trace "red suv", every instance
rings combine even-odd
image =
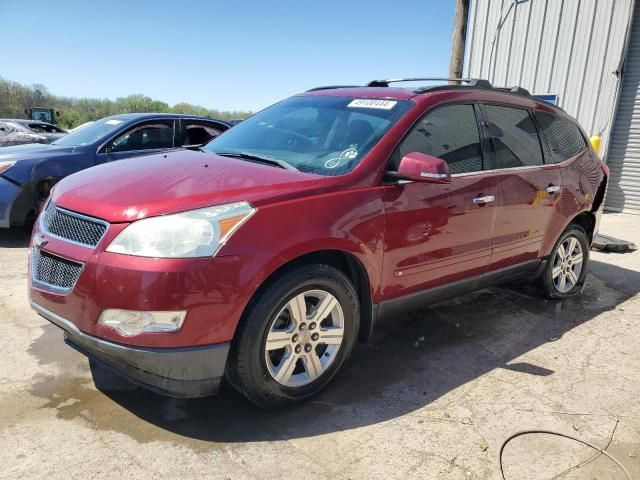
[[[545,298],[563,298],[579,292],[586,276],[590,244],[598,225],[608,173],[575,120],[551,104],[538,101],[522,89],[497,89],[481,79],[416,89],[389,87],[390,81],[375,81],[365,87],[323,87],[289,98],[251,117],[199,149],[184,150],[114,162],[74,174],[56,185],[34,229],[30,258],[30,300],[34,310],[65,331],[66,342],[89,357],[94,368],[105,365],[137,383],[170,396],[193,397],[216,393],[223,377],[258,406],[276,406],[302,400],[324,388],[344,364],[357,341],[370,339],[376,320],[447,297],[518,278],[535,280]]]

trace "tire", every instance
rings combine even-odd
[[[570,224],[562,234],[554,246],[540,279],[540,286],[543,297],[549,299],[559,299],[571,297],[581,292],[586,278],[588,267],[590,246],[587,234],[583,228],[575,224]],[[568,258],[564,252],[571,247]],[[581,264],[576,260],[581,257]]]
[[[136,384],[117,374],[108,367],[93,359],[89,359],[90,369],[95,386],[99,391],[108,393],[117,392],[128,392],[133,391],[139,388]]]
[[[274,408],[301,402],[316,394],[326,387],[339,371],[353,349],[358,333],[360,312],[356,291],[350,280],[340,271],[332,266],[321,264],[310,264],[288,271],[274,281],[252,300],[238,328],[227,364],[227,377],[230,383],[256,405],[263,408]]]

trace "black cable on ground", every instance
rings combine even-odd
[[[595,450],[604,455],[614,462],[615,464],[619,466],[629,480],[633,480],[630,474],[621,462],[603,449],[582,439],[563,433],[546,430],[523,430],[515,433],[503,441],[503,442],[499,450],[498,457],[499,467],[502,479],[506,480],[504,473],[502,461],[503,450],[510,441],[520,436],[531,434],[544,434],[562,437],[581,443]]]

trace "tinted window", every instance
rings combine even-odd
[[[38,133],[61,133],[64,131],[52,125],[45,123],[29,123],[28,126],[29,129]]]
[[[172,148],[173,146],[173,131],[172,122],[155,122],[152,124],[145,124],[134,128],[112,141],[108,147],[114,152]]]
[[[208,143],[203,149],[220,154],[233,155],[241,152],[284,161],[301,171],[325,175],[340,175],[352,170],[414,103],[407,100],[369,99],[337,96],[311,95],[293,97],[276,104],[254,115]]]
[[[552,152],[552,159],[553,163],[558,163],[577,155],[585,149],[587,145],[585,140],[577,126],[571,122],[551,114],[540,112],[536,112],[536,117],[541,128],[544,136]]]
[[[540,165],[544,164],[540,140],[533,120],[527,110],[507,107],[484,105],[484,110],[488,118],[489,132],[493,139],[493,168],[497,169]]]
[[[482,158],[479,134],[473,105],[454,105],[439,108],[428,114],[414,127],[393,154],[390,169],[397,170],[401,158],[405,155],[412,152],[419,152],[438,157],[446,161],[452,174],[473,172],[482,170]]]
[[[223,130],[221,128],[217,128],[210,124],[209,123],[186,120],[183,123],[183,127],[182,146],[189,146],[204,145],[214,138],[221,134]]]

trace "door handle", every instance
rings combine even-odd
[[[495,196],[493,195],[482,195],[484,196],[479,196],[474,198],[473,200],[474,204],[476,204],[480,205],[495,201]]]
[[[551,194],[559,192],[561,189],[561,187],[557,185],[550,185],[544,190],[548,193]]]

